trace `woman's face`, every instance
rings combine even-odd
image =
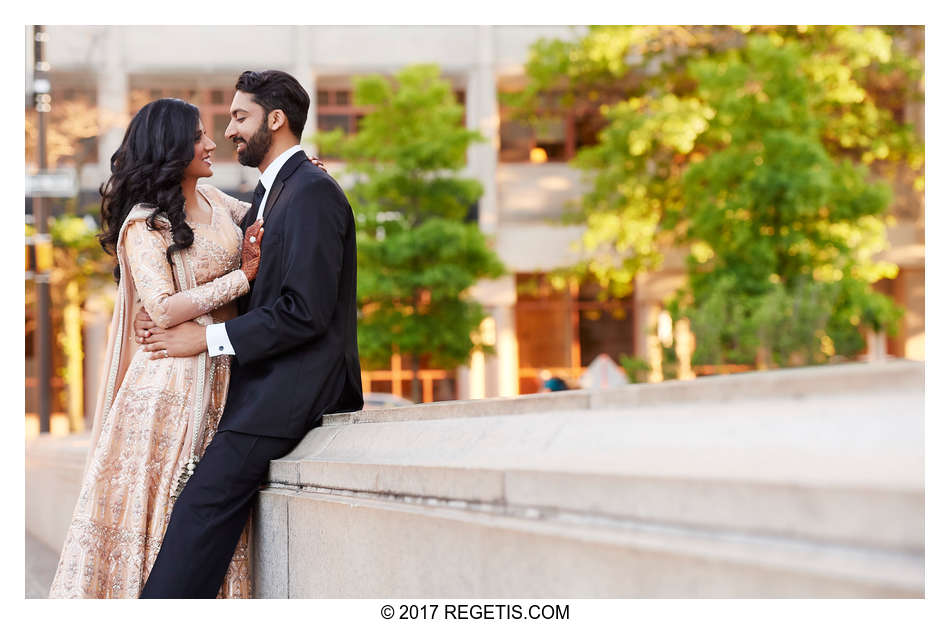
[[[200,119],[196,132],[194,146],[194,157],[185,170],[185,177],[196,178],[209,177],[213,175],[212,166],[213,162],[212,157],[216,145],[207,133]]]

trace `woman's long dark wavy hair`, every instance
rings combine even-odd
[[[185,221],[184,199],[181,184],[185,170],[193,159],[199,120],[199,110],[193,105],[176,98],[162,98],[143,106],[134,116],[126,132],[121,145],[111,158],[111,175],[108,181],[100,187],[102,232],[98,238],[106,252],[115,255],[121,227],[130,210],[138,203],[149,204],[155,208],[146,221],[149,230],[166,227],[155,220],[162,215],[170,222],[173,242],[166,251],[166,259],[172,265],[172,251],[190,247],[194,239],[193,231]],[[121,275],[118,262],[113,272],[117,283]]]

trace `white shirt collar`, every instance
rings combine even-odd
[[[259,182],[264,186],[265,191],[269,191],[275,180],[280,170],[290,157],[299,151],[303,151],[303,148],[298,144],[290,148],[278,156],[272,161],[261,175]]]

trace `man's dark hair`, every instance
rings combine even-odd
[[[287,118],[290,129],[297,138],[301,139],[310,103],[310,98],[302,86],[294,77],[287,73],[279,70],[267,70],[262,72],[246,71],[241,74],[235,86],[236,90],[251,94],[253,101],[265,109],[265,115],[276,109],[282,110]]]

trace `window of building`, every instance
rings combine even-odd
[[[330,132],[337,129],[348,135],[356,133],[359,129],[361,120],[369,111],[368,107],[357,106],[354,102],[352,87],[335,87],[317,88],[317,127],[319,132]],[[465,90],[454,90],[453,92],[458,103],[465,107]],[[335,158],[334,154],[322,153],[321,156],[327,158]],[[465,124],[464,111],[460,123]]]
[[[327,132],[340,129],[346,134],[355,134],[358,128],[358,120],[366,113],[365,108],[353,105],[352,90],[348,87],[336,89],[317,89],[317,127],[320,132]]]
[[[346,135],[356,134],[359,126],[359,121],[365,113],[365,109],[353,105],[352,90],[347,86],[346,88],[324,89],[317,89],[317,126],[318,132],[325,133],[339,129]],[[339,158],[339,154],[322,149],[320,154],[322,158],[332,159]]]
[[[206,130],[216,144],[214,160],[218,162],[231,162],[236,160],[233,142],[225,137],[225,131],[230,121],[230,106],[234,91],[233,88],[198,88],[176,87],[150,87],[131,89],[129,97],[129,112],[133,115],[145,104],[159,98],[177,98],[193,104],[198,107]]]
[[[499,127],[500,139],[500,146],[498,158],[500,162],[529,162],[531,150],[536,146],[533,128],[528,123],[509,119],[503,117]]]
[[[531,393],[540,391],[540,374],[544,369],[567,380],[577,381],[596,356],[605,353],[619,364],[621,355],[631,355],[634,347],[633,297],[600,300],[600,287],[594,283],[572,284],[561,290],[556,289],[543,273],[523,273],[516,275],[517,302],[515,310],[519,356],[519,384],[521,393]]]
[[[129,91],[129,110],[130,116],[135,114],[145,105],[152,101],[162,98],[177,98],[196,105],[200,107],[203,102],[198,90],[180,87],[151,87],[147,88],[134,88]]]
[[[584,283],[578,290],[576,305],[578,312],[578,337],[581,365],[587,367],[599,354],[606,354],[619,364],[621,355],[631,355],[633,351],[634,337],[633,314],[633,300],[631,295],[622,299],[600,300],[601,288],[595,283]]]
[[[589,109],[574,112],[571,119],[573,125],[574,147],[575,151],[585,147],[593,146],[599,143],[598,135],[607,125],[607,120],[596,110]]]
[[[330,131],[340,127],[346,134],[354,134],[359,129],[359,122],[368,111],[367,107],[361,107],[354,104],[352,89],[348,87],[344,88],[329,88],[317,90],[317,123],[319,131]],[[464,107],[465,103],[465,92],[461,90],[454,90],[456,101]],[[464,113],[462,119],[464,124]]]
[[[574,364],[571,351],[573,333],[571,295],[569,291],[555,289],[543,274],[516,274],[517,303],[515,312],[520,365],[522,369],[569,368]]]
[[[547,161],[562,162],[567,160],[566,127],[568,122],[564,118],[552,116],[546,116],[533,124],[535,147],[545,150],[545,157]]]
[[[499,131],[500,138],[499,161],[516,163],[521,162],[564,162],[573,157],[573,144],[569,139],[571,128],[566,118],[553,115],[548,115],[529,123],[529,122],[514,118],[510,111],[502,109]]]
[[[349,115],[335,114],[321,114],[318,118],[318,127],[321,132],[328,132],[337,129],[341,129],[345,134],[349,134],[355,120]]]
[[[571,110],[561,110],[556,95],[550,94],[543,99],[536,119],[530,122],[516,118],[512,110],[500,103],[500,140],[499,161],[512,163],[527,162],[564,162],[573,159],[579,148],[598,144],[598,134],[606,125],[606,121],[597,109],[592,107],[581,107]]]
[[[211,114],[211,124],[205,123],[206,130],[216,144],[215,159],[219,161],[231,161],[236,160],[235,146],[232,140],[226,138],[225,133],[231,119],[230,112],[219,113]]]

